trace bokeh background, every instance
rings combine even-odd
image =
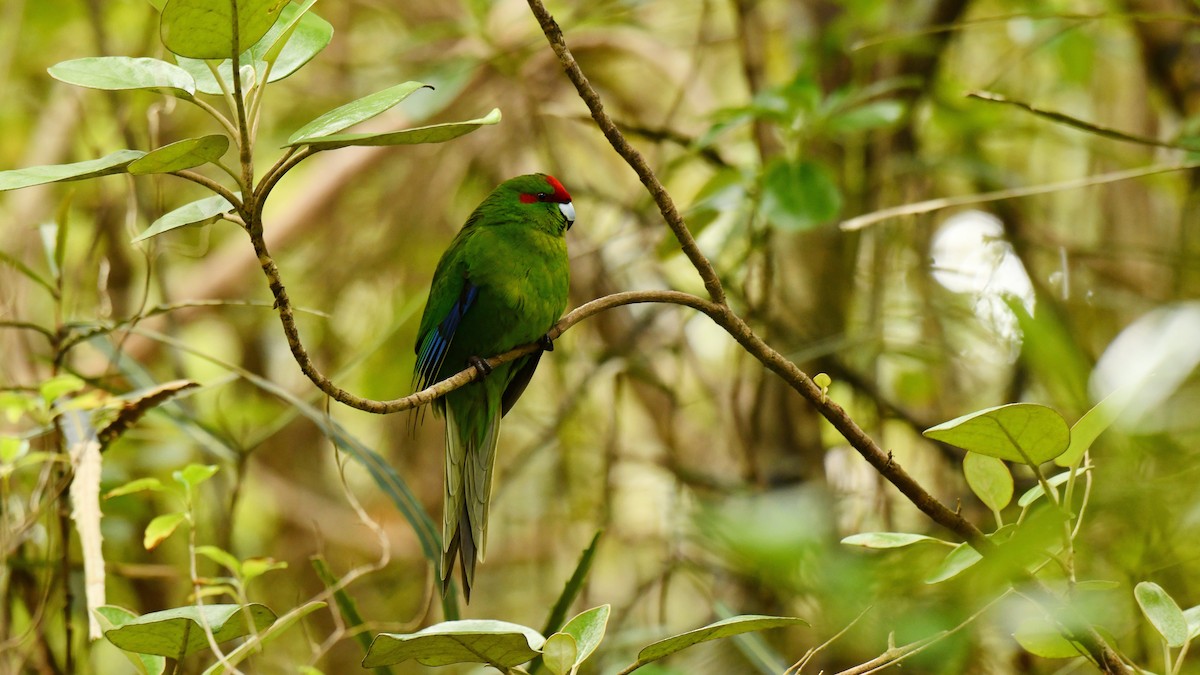
[[[1184,0],[1074,1],[563,0],[549,5],[605,106],[664,181],[723,279],[733,305],[767,341],[810,373],[829,373],[832,396],[935,495],[988,530],[995,519],[964,485],[960,452],[922,440],[922,429],[971,411],[1016,400],[1048,403],[1072,422],[1120,382],[1142,381],[1141,404],[1094,448],[1095,471],[1076,562],[1081,578],[1117,582],[1097,593],[1093,615],[1133,660],[1161,670],[1158,642],[1133,604],[1132,584],[1153,579],[1186,607],[1200,602],[1196,346],[1200,341],[1200,243],[1194,170],[1165,171],[1117,181],[1088,178],[1187,161],[1200,110],[1196,4]],[[939,585],[924,583],[947,549],[933,545],[871,555],[838,542],[861,531],[910,531],[948,538],[872,471],[803,400],[703,317],[682,307],[638,305],[601,314],[566,332],[503,427],[487,553],[466,616],[540,625],[593,534],[605,530],[579,608],[613,604],[607,640],[585,671],[614,672],[652,640],[737,612],[803,616],[812,626],[699,647],[664,663],[657,673],[779,672],[854,622],[804,670],[834,672],[877,657],[888,647],[970,622],[905,663],[912,673],[1058,672],[1063,663],[1025,655],[1010,635],[1033,606],[969,574]],[[572,307],[617,290],[668,288],[704,293],[646,192],[591,122],[525,4],[516,0],[398,3],[349,0],[315,6],[336,29],[332,43],[305,68],[268,89],[255,155],[260,176],[293,130],[330,108],[409,79],[434,84],[367,127],[385,129],[477,117],[498,106],[504,121],[444,145],[336,150],[309,159],[279,184],[266,208],[266,230],[311,356],[343,388],[378,399],[409,393],[415,332],[435,262],[471,209],[502,179],[537,170],[558,176],[574,196],[578,219],[570,234]],[[71,352],[70,369],[115,392],[184,377],[203,388],[147,418],[104,454],[104,486],[171,472],[193,461],[222,467],[202,491],[197,542],[289,563],[250,586],[250,597],[282,613],[323,588],[308,559],[321,553],[338,574],[381,558],[381,538],[356,515],[347,491],[380,526],[391,557],[348,588],[373,630],[409,631],[442,619],[432,570],[409,524],[359,465],[343,462],[317,424],[237,373],[254,372],[320,409],[326,404],[294,364],[245,234],[230,223],[178,230],[134,246],[129,241],[160,214],[206,194],[178,178],[121,176],[0,194],[0,250],[38,271],[47,269],[40,226],[54,221],[69,229],[62,301],[0,264],[0,319],[53,326],[59,321],[120,321],[163,303],[197,304],[137,323],[187,347],[119,329]],[[144,0],[6,0],[0,8],[0,167],[71,162],[220,131],[197,109],[147,92],[114,94],[68,87],[45,74],[53,63],[94,54],[169,57],[158,41],[158,12]],[[6,478],[0,517],[10,544],[0,578],[6,591],[0,669],[48,673],[40,645],[61,649],[61,615],[38,567],[55,548],[50,505],[29,500],[40,475],[35,467]],[[145,552],[141,532],[153,516],[180,507],[169,496],[141,494],[106,501],[104,527],[109,601],[143,613],[188,602],[186,536]],[[442,427],[433,415],[374,416],[331,404],[327,415],[388,460],[435,520],[440,520]],[[320,612],[252,663],[253,672],[357,672],[361,649]],[[49,375],[51,352],[35,332],[0,328],[0,388],[34,387]],[[1085,129],[967,94],[983,90],[1095,125]],[[940,198],[962,201],[843,228],[855,216]],[[80,673],[127,667],[109,644],[89,649]],[[45,638],[23,634],[38,606]],[[1156,145],[1099,133],[1095,126],[1162,142]],[[31,431],[27,418],[0,421],[10,433]],[[1018,491],[1034,483],[1018,471]]]

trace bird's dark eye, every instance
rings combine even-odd
[[[537,201],[542,202],[548,201],[547,200],[547,194],[543,192],[539,192],[536,196],[537,197]]]

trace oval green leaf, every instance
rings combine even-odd
[[[133,239],[132,244],[177,228],[192,225],[202,225],[212,222],[221,214],[232,210],[233,206],[223,196],[212,196],[189,203],[170,212],[157,219],[141,234]]]
[[[806,160],[794,162],[776,158],[768,166],[763,177],[762,211],[773,225],[782,230],[794,232],[808,230],[833,220],[842,209],[842,195],[830,170],[822,164]]]
[[[234,53],[232,4],[227,0],[170,0],[162,10],[160,36],[165,47],[177,55],[198,59],[223,59],[232,57]],[[287,0],[240,0],[237,4],[238,43],[235,50],[240,53],[256,43],[272,27]]]
[[[828,125],[829,130],[838,133],[857,133],[894,125],[903,117],[905,110],[904,104],[898,101],[890,100],[881,100],[867,103],[849,110],[841,110],[829,118]]]
[[[196,90],[205,94],[219,96],[223,94],[223,90],[204,60],[181,57],[177,57],[176,61],[181,68],[187,72],[194,78]],[[265,64],[261,62],[255,62],[250,56],[249,52],[245,52],[240,62],[243,70],[243,90],[248,89],[255,80],[255,72],[264,70]],[[233,92],[232,67],[232,60],[227,59],[217,64],[217,70],[229,91]]]
[[[577,649],[577,654],[571,666],[577,666],[587,659],[595,650],[603,639],[611,610],[610,605],[606,604],[582,612],[570,620],[563,628],[561,632],[573,636]]]
[[[1001,459],[976,453],[968,453],[964,459],[963,469],[968,485],[984,504],[994,511],[1002,511],[1011,501],[1014,490],[1013,478],[1007,466]]]
[[[185,515],[181,513],[171,513],[158,516],[151,520],[145,529],[143,543],[145,550],[152,550],[172,534],[185,519]]]
[[[105,499],[109,499],[145,491],[161,491],[165,489],[160,480],[154,477],[145,477],[128,482],[111,490],[105,494]]]
[[[900,548],[923,542],[933,542],[945,544],[949,542],[924,535],[899,532],[870,532],[851,535],[840,540],[842,544],[878,549]]]
[[[141,654],[153,654],[174,658],[188,655],[210,648],[203,625],[210,627],[217,644],[265,630],[276,620],[275,614],[264,605],[253,603],[245,607],[231,604],[220,605],[190,606],[150,613],[128,621],[119,627],[105,632],[105,637],[120,649]],[[246,622],[247,613],[251,618],[253,629]]]
[[[1055,458],[1066,450],[1070,439],[1070,430],[1063,418],[1051,408],[1038,404],[1016,403],[986,409],[965,415],[926,430],[924,436],[967,450],[1009,461],[1037,465]]]
[[[334,30],[330,23],[309,10],[316,0],[307,0],[302,6],[292,2],[284,8],[277,22],[250,51],[272,66],[268,82],[282,80],[302,67],[331,42]]]
[[[577,664],[578,649],[575,637],[562,631],[551,635],[546,641],[542,649],[543,664],[555,675],[568,675]]]
[[[129,164],[127,169],[130,174],[137,175],[167,173],[186,169],[217,161],[227,150],[230,143],[228,137],[220,134],[215,134],[202,137],[182,140],[156,149]]]
[[[1095,441],[1121,414],[1134,399],[1141,382],[1135,381],[1115,390],[1085,413],[1071,428],[1071,436],[1068,450],[1054,460],[1056,464],[1063,467],[1074,466],[1080,462],[1085,451],[1087,451]]]
[[[218,547],[209,545],[196,546],[196,553],[204,556],[220,565],[236,576],[241,575],[241,564],[236,557],[224,550]]]
[[[91,610],[98,620],[103,631],[108,631],[121,626],[137,618],[136,614],[129,610],[115,605],[102,605]],[[140,654],[122,650],[122,652],[134,666],[138,673],[145,675],[161,675],[165,672],[166,662],[164,657],[151,654]]]
[[[1188,622],[1183,612],[1172,598],[1158,584],[1151,582],[1139,582],[1134,590],[1136,600],[1143,613],[1170,648],[1181,648],[1187,641],[1190,632]]]
[[[1087,651],[1081,644],[1070,640],[1061,634],[1052,622],[1042,617],[1031,617],[1023,621],[1013,635],[1017,642],[1029,653],[1045,658],[1073,658],[1086,655]]]
[[[647,646],[640,651],[637,658],[638,664],[647,664],[702,642],[729,637],[743,633],[796,625],[809,625],[805,620],[794,617],[781,617],[758,615],[739,615],[707,625],[707,626],[659,641]]]
[[[932,585],[948,580],[957,576],[980,561],[982,557],[977,551],[965,542],[955,547],[934,570],[927,575],[924,583]]]
[[[333,28],[328,22],[311,12],[300,12],[312,2],[306,2],[304,8],[293,3],[286,6],[273,26],[254,46],[242,53],[239,61],[243,69],[243,87],[248,88],[265,73],[268,62],[273,62],[267,82],[274,82],[285,78],[303,66],[325,47],[332,38]],[[204,60],[178,57],[179,66],[194,78],[196,90],[209,95],[223,95],[221,87]],[[232,90],[232,60],[225,57],[216,67],[227,89]]]
[[[193,77],[185,70],[176,65],[155,58],[137,58],[117,56],[82,58],[61,62],[49,68],[48,73],[57,80],[78,86],[104,90],[133,90],[144,89],[158,91],[186,99],[191,98],[196,89]]]
[[[87,179],[125,172],[128,165],[146,153],[127,149],[117,151],[102,158],[67,164],[37,166],[4,171],[0,171],[0,192],[48,183]]]
[[[508,622],[487,620],[462,620],[439,623],[412,634],[381,633],[375,637],[362,664],[364,669],[397,664],[414,659],[427,666],[441,666],[464,662],[490,664],[500,669],[513,668],[536,658],[546,640],[534,629]]]
[[[206,481],[214,475],[220,468],[216,465],[205,465],[192,463],[179,470],[173,472],[173,478],[184,486],[193,488]]]
[[[376,116],[400,103],[417,90],[431,86],[418,82],[405,82],[348,103],[325,113],[314,119],[292,134],[288,140],[288,144],[295,144],[306,139],[313,139],[331,135]]]
[[[356,134],[338,134],[316,138],[304,138],[288,142],[288,146],[309,145],[315,150],[328,150],[351,146],[379,146],[439,143],[451,140],[472,132],[484,125],[493,125],[501,120],[500,109],[493,109],[489,114],[481,118],[460,122],[439,124],[392,132]]]
[[[1200,635],[1200,606],[1196,606],[1183,611],[1188,628],[1188,640],[1191,640]]]

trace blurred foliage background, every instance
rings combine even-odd
[[[1139,415],[1101,439],[1077,563],[1082,577],[1118,582],[1097,595],[1093,615],[1133,660],[1158,669],[1158,644],[1133,605],[1132,584],[1154,579],[1186,607],[1199,603],[1198,384],[1188,352],[1199,336],[1200,248],[1194,168],[1107,182],[1085,178],[1182,162],[1200,112],[1196,4],[1182,0],[1074,1],[564,0],[550,4],[577,58],[612,114],[669,188],[726,284],[734,307],[774,346],[808,372],[832,375],[831,395],[937,497],[988,527],[993,515],[966,490],[958,451],[922,440],[922,429],[982,407],[1018,400],[1048,403],[1072,422],[1121,379],[1159,366]],[[832,672],[874,659],[888,646],[934,635],[988,609],[905,664],[914,673],[1056,672],[1062,663],[1025,655],[1011,637],[1016,621],[1036,609],[1015,595],[989,605],[1004,586],[981,572],[931,586],[923,580],[946,552],[935,545],[870,555],[838,544],[842,536],[875,529],[944,535],[881,479],[802,400],[702,316],[675,306],[634,306],[602,314],[566,332],[503,427],[487,559],[465,614],[539,626],[595,530],[605,531],[580,607],[613,603],[609,640],[590,668],[604,673],[631,661],[637,646],[733,612],[801,615],[813,626],[702,647],[668,661],[658,672],[779,672],[865,614],[805,669]],[[336,29],[332,44],[299,73],[268,89],[256,152],[261,175],[292,131],[325,110],[408,79],[435,84],[371,125],[381,129],[473,117],[499,106],[503,122],[442,146],[343,149],[313,158],[279,184],[266,208],[267,232],[313,359],[345,389],[380,399],[408,394],[416,326],[436,261],[471,209],[502,179],[534,170],[557,175],[574,196],[579,220],[570,233],[572,306],[621,289],[704,290],[642,187],[594,127],[523,1],[395,2],[348,0],[315,6]],[[203,461],[222,468],[204,488],[197,540],[289,563],[250,589],[252,598],[282,612],[322,589],[307,559],[322,553],[338,573],[380,558],[381,543],[347,500],[331,440],[290,405],[239,377],[230,365],[262,376],[320,408],[325,404],[292,360],[246,237],[229,223],[179,230],[135,246],[128,241],[162,213],[204,194],[175,177],[117,177],[5,193],[0,199],[0,250],[39,271],[47,268],[39,226],[54,221],[69,228],[62,303],[7,266],[0,266],[0,319],[38,323],[126,319],[158,304],[217,300],[140,321],[189,349],[121,330],[71,352],[70,369],[116,392],[185,376],[203,388],[142,422],[104,454],[106,487]],[[145,0],[6,1],[0,9],[0,167],[88,160],[120,147],[144,149],[213,131],[211,120],[163,96],[86,91],[51,80],[45,68],[63,60],[98,54],[166,57],[157,38],[157,11]],[[57,544],[48,505],[21,502],[43,475],[31,468],[6,475],[3,646],[0,669],[51,673],[63,621],[39,569]],[[431,569],[407,523],[360,466],[347,465],[344,485],[381,526],[391,560],[348,589],[375,630],[411,630],[442,619]],[[104,502],[109,601],[142,613],[185,603],[190,590],[182,538],[147,553],[140,540],[148,520],[179,505],[142,493]],[[333,405],[328,414],[389,460],[435,518],[440,511],[442,427],[432,415],[373,416]],[[337,626],[325,612],[258,660],[260,672],[288,672],[311,661],[324,672],[357,672],[361,651],[352,639],[321,645]],[[51,352],[37,333],[0,328],[0,387],[34,388],[49,375]],[[966,94],[988,92],[1161,144],[1137,143]],[[846,229],[849,218],[891,207],[999,191],[997,198],[924,209]],[[124,668],[113,647],[99,642],[79,672]],[[1051,186],[1025,197],[1010,190]]]

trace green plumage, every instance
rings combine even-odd
[[[573,204],[563,186],[550,176],[534,174],[511,179],[494,190],[474,212],[443,255],[435,272],[415,347],[418,355],[414,386],[420,389],[469,367],[472,357],[488,358],[543,337],[563,313],[568,299],[569,269],[565,233],[574,220]],[[464,591],[468,601],[476,563],[485,557],[489,500],[500,420],[526,386],[541,352],[496,367],[489,375],[450,393],[433,404],[446,418],[446,444],[443,519],[443,557],[441,574],[444,588],[448,585],[456,555],[460,555]]]

